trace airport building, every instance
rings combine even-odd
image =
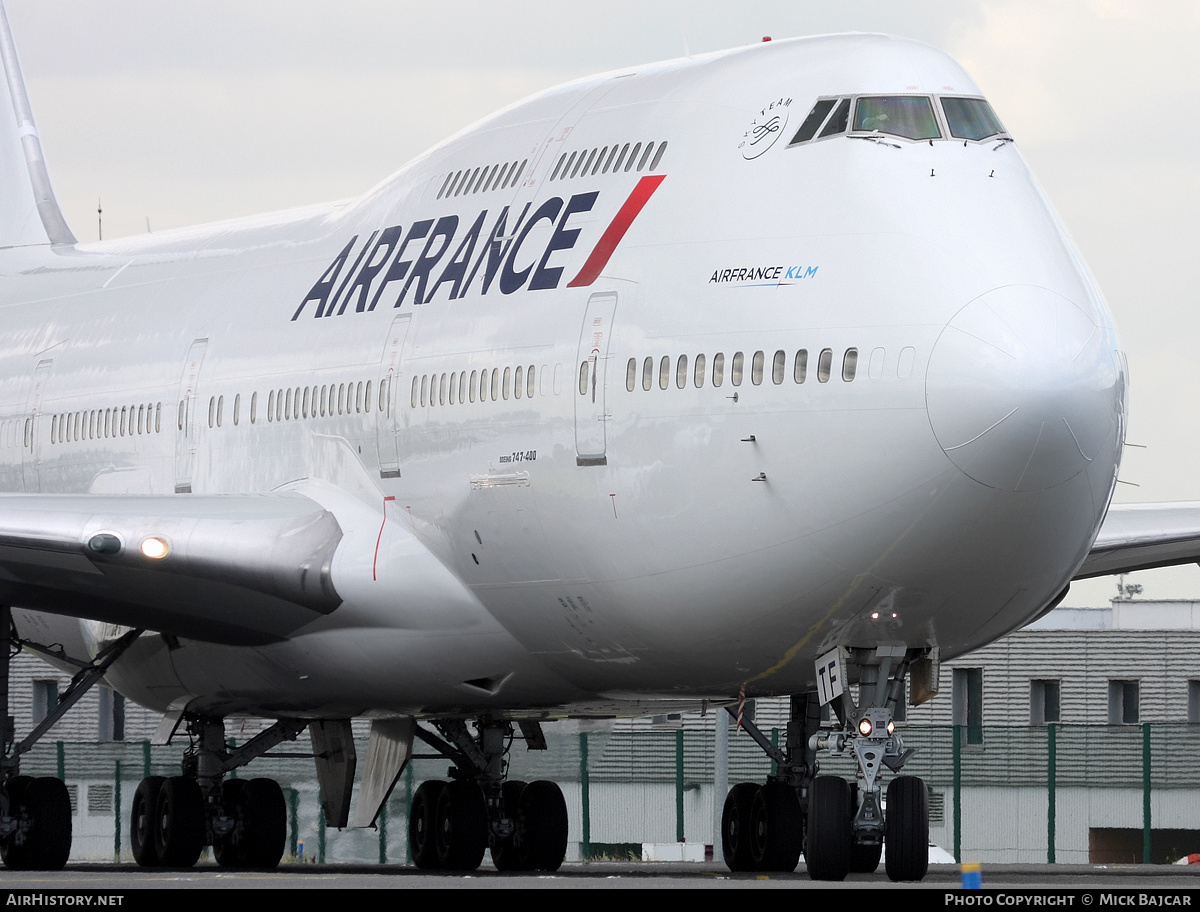
[[[931,793],[930,840],[958,859],[991,862],[1165,862],[1200,849],[1200,796],[1190,744],[1200,720],[1200,601],[1116,600],[1104,608],[1060,608],[1026,628],[967,656],[941,665],[939,696],[925,705],[907,708],[901,730],[906,746],[920,748],[904,771],[925,777]],[[629,720],[558,723],[546,726],[549,751],[526,751],[518,740],[511,756],[513,778],[553,778],[563,789],[572,816],[568,859],[644,854],[656,858],[703,859],[710,850],[725,788],[715,785],[714,769],[720,767],[715,729],[728,715],[714,712]],[[128,857],[128,811],[134,788],[144,774],[177,775],[183,737],[169,747],[150,747],[160,719],[99,686],[87,695],[30,755],[23,772],[64,776],[71,792],[76,834],[73,859]],[[292,855],[335,861],[407,861],[407,802],[422,779],[446,777],[446,761],[416,760],[397,786],[376,831],[324,831],[311,760],[267,758],[240,772],[279,778],[290,803]],[[68,688],[70,679],[24,653],[13,662],[13,707],[21,737]],[[728,782],[762,780],[771,763],[744,733],[728,731]],[[786,724],[787,700],[757,700],[751,715],[759,728],[781,742]],[[240,744],[259,730],[259,722],[229,720],[226,735]],[[852,776],[850,760],[822,755],[822,773]],[[303,735],[290,749],[294,753],[309,749]]]

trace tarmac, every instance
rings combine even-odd
[[[566,864],[555,874],[505,874],[486,867],[468,874],[430,873],[402,865],[346,865],[288,864],[271,871],[235,871],[205,864],[186,870],[142,869],[132,865],[98,864],[72,864],[60,872],[0,871],[0,897],[7,891],[83,891],[115,894],[150,889],[310,890],[315,889],[615,889],[626,888],[649,889],[814,889],[827,891],[889,889],[948,891],[962,888],[959,865],[931,865],[927,877],[919,883],[892,883],[881,866],[875,874],[851,875],[842,883],[813,882],[801,865],[791,874],[732,874],[720,863],[595,862],[586,864]],[[1172,904],[1200,906],[1200,865],[983,865],[982,878],[984,892],[1005,891],[1072,894],[1076,899],[1066,905],[1149,905]],[[1111,896],[1126,891],[1179,895],[1188,902],[1117,902]],[[31,904],[0,899],[0,905]],[[1026,905],[1002,901],[981,904]],[[961,904],[945,900],[938,905]],[[1086,902],[1084,894],[1095,894]]]

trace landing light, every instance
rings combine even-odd
[[[893,720],[889,720],[887,724],[886,729],[888,735],[894,734],[895,730],[895,724]]]
[[[873,727],[871,722],[868,718],[864,718],[859,722],[858,729],[862,736],[867,737],[872,733]]]
[[[140,549],[143,555],[148,558],[156,560],[164,558],[169,553],[169,546],[166,540],[162,538],[151,536],[142,541]]]

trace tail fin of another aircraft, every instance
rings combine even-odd
[[[0,0],[0,133],[0,248],[36,245],[69,245],[77,242],[63,216],[52,188],[4,6]]]

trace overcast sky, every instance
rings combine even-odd
[[[964,65],[991,100],[1097,275],[1122,333],[1132,372],[1130,440],[1121,475],[1119,501],[1200,500],[1200,307],[1189,277],[1200,263],[1200,117],[1195,113],[1200,74],[1200,3],[1183,1],[945,0],[802,2],[798,0],[608,0],[604,3],[339,1],[124,0],[5,0],[54,182],[68,221],[80,240],[95,240],[97,198],[103,199],[105,237],[155,230],[356,195],[438,140],[502,105],[564,80],[607,69],[775,38],[848,30],[892,32],[940,46]],[[1190,568],[1133,575],[1150,597],[1200,597],[1200,570]],[[1067,604],[1103,604],[1116,587],[1108,580],[1076,585]]]

